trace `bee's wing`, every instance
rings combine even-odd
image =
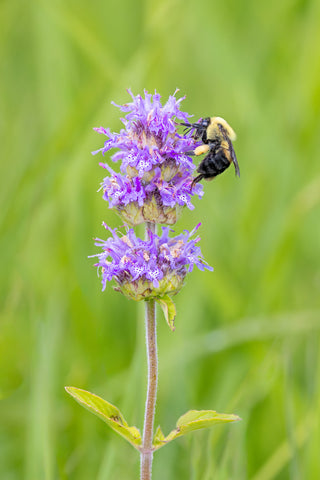
[[[226,130],[221,126],[223,125],[219,125],[219,128],[222,134],[225,141],[227,142],[231,160],[235,167],[235,172],[238,177],[240,177],[240,171],[239,166],[234,149],[231,141],[227,134]]]
[[[229,151],[231,156],[232,161],[235,167],[235,172],[238,177],[240,177],[240,171],[239,166],[235,153],[231,140],[228,138]]]

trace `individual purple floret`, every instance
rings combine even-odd
[[[115,148],[119,150],[111,157],[114,162],[121,161],[120,174],[116,173],[106,164],[100,164],[109,171],[110,176],[105,178],[102,185],[104,199],[109,202],[109,208],[114,208],[129,224],[134,225],[145,222],[175,224],[183,207],[194,208],[190,200],[194,195],[203,196],[202,184],[198,184],[191,188],[193,178],[192,174],[195,168],[192,159],[187,153],[193,150],[198,145],[190,134],[184,136],[177,133],[177,126],[182,121],[187,123],[190,115],[180,110],[180,104],[184,97],[176,99],[175,94],[171,96],[165,105],[161,105],[159,94],[150,95],[145,90],[145,98],[139,95],[135,96],[128,90],[133,102],[118,107],[126,114],[122,121],[125,128],[118,133],[113,133],[109,130],[102,127],[94,129],[99,133],[106,135],[107,139],[102,148],[92,153],[102,152],[103,155],[110,150]]]
[[[162,227],[161,237],[148,230],[148,240],[142,240],[135,236],[134,229],[128,229],[124,235],[119,235],[116,229],[112,230],[104,223],[105,228],[109,230],[112,235],[106,241],[97,239],[95,245],[103,248],[103,253],[96,255],[99,259],[97,266],[101,272],[103,288],[104,290],[108,281],[115,280],[117,284],[116,290],[120,291],[128,297],[137,301],[157,297],[176,294],[182,286],[186,274],[192,270],[195,264],[200,270],[208,269],[213,270],[203,259],[200,248],[196,244],[200,240],[199,236],[193,237],[200,224],[191,232],[187,231],[173,238],[169,238],[169,227]]]

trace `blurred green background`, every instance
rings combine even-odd
[[[145,393],[145,363],[143,306],[131,303],[109,288],[102,294],[90,254],[96,253],[92,238],[104,236],[103,220],[113,227],[122,223],[96,192],[105,173],[90,152],[102,146],[103,139],[91,127],[108,125],[115,132],[120,128],[119,113],[109,102],[124,103],[129,99],[126,88],[131,87],[134,93],[157,89],[165,100],[177,87],[186,98],[182,108],[196,117],[218,115],[227,119],[239,136],[235,146],[242,177],[236,180],[232,168],[212,183],[205,183],[205,195],[192,212],[186,210],[176,226],[177,233],[201,221],[201,249],[207,261],[216,268],[213,273],[194,271],[176,300],[178,313],[175,333],[171,333],[159,313],[160,380],[156,421],[168,434],[179,416],[192,407],[239,414],[243,420],[235,425],[220,426],[179,439],[155,454],[154,479],[227,480],[320,479],[319,446],[320,351],[319,347],[320,311],[320,166],[319,159],[320,135],[320,4],[318,0],[222,1],[165,1],[3,0],[0,5],[1,105],[1,213],[0,440],[0,479],[5,480],[96,480],[138,478],[139,460],[135,451],[101,422],[80,407],[63,391],[66,384],[88,389],[119,406],[130,423],[142,426]]]

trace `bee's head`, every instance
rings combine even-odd
[[[201,119],[197,122],[193,123],[181,123],[182,126],[183,124],[186,128],[184,132],[184,133],[188,133],[193,130],[195,130],[194,138],[197,139],[202,138],[202,137],[210,123],[210,117],[206,117],[208,118]]]
[[[202,138],[203,140],[203,135],[204,135],[209,125],[211,120],[210,117],[205,117],[207,118],[202,119],[196,124],[194,124],[195,126],[196,131],[194,137],[196,139]],[[205,134],[205,138],[206,140],[206,136]]]
[[[207,118],[201,119],[198,123],[198,124],[202,129],[206,129],[209,125],[211,121],[210,117],[205,117]]]

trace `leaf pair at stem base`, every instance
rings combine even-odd
[[[87,391],[74,387],[65,387],[66,391],[82,406],[100,418],[112,429],[124,438],[135,448],[140,452],[142,448],[142,439],[141,434],[138,428],[134,426],[129,426],[119,409],[100,397]],[[157,450],[171,441],[192,431],[210,427],[219,423],[235,422],[241,419],[237,416],[232,414],[220,414],[212,410],[190,410],[179,418],[175,428],[165,437],[160,427],[157,428],[153,441],[153,451]]]

